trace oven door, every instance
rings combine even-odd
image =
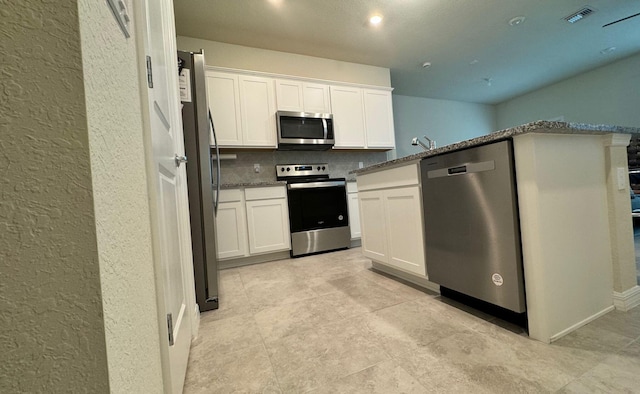
[[[346,184],[344,180],[328,180],[322,181],[291,183],[287,185],[290,222],[290,227],[291,233],[314,230],[348,226],[348,220],[346,190]]]

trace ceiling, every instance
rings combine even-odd
[[[640,0],[174,0],[177,35],[390,68],[394,94],[491,104],[495,104],[586,71],[640,52],[640,15],[603,28],[604,25],[640,12]],[[580,10],[586,5],[596,11],[573,25],[562,18]],[[367,20],[374,13],[384,16],[381,25],[371,26]],[[508,22],[516,16],[525,16],[525,21],[512,27]],[[604,54],[600,51],[611,47],[617,50]],[[423,62],[431,62],[431,67],[423,68]]]

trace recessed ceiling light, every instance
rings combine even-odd
[[[509,22],[508,22],[510,26],[516,26],[522,24],[525,20],[526,18],[523,16],[517,16],[509,20]]]
[[[431,62],[424,62],[422,65],[423,68],[428,68],[432,65]]]
[[[376,25],[380,24],[383,18],[381,15],[375,15],[371,17],[370,17],[369,21],[372,25]]]
[[[479,60],[475,59],[473,60],[468,64],[473,65],[480,63],[479,62]]]

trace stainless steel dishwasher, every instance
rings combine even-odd
[[[506,140],[495,143],[423,159],[421,163],[425,236],[426,263],[429,280],[454,291],[497,305],[517,313],[526,312],[521,247],[513,159],[512,140]]]

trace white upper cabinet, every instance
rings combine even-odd
[[[275,91],[273,79],[269,78],[240,75],[234,73],[214,71],[207,71],[206,75],[208,100],[216,132],[216,136],[221,147],[276,147],[275,104]]]
[[[334,116],[335,148],[352,149],[395,149],[395,141],[391,92],[387,90],[365,89],[354,87],[330,86],[332,108]]]
[[[243,145],[251,147],[271,147],[275,148],[277,146],[276,135],[275,105],[275,92],[273,79],[269,78],[241,75],[239,78],[241,109],[242,127]]]
[[[304,112],[303,92],[302,83],[303,82],[299,81],[282,79],[278,79],[275,81],[276,85],[276,93],[277,109],[281,111],[287,111]]]
[[[278,110],[287,111],[303,112],[322,113],[331,113],[331,108],[329,98],[329,86],[323,84],[302,82],[302,81],[283,79],[276,79],[276,98]]]
[[[208,100],[216,132],[217,139],[220,146],[242,146],[242,136],[239,88],[238,75],[230,73],[213,71],[208,71],[206,75]]]
[[[324,84],[310,83],[304,82],[303,85],[304,111],[314,113],[327,113],[325,114],[332,113],[330,101],[329,86]]]
[[[391,91],[364,89],[363,93],[364,97],[366,136],[367,148],[376,149],[391,149],[395,148],[394,124],[393,120],[392,99]]]
[[[353,87],[335,86],[331,85],[330,88],[331,103],[334,121],[335,144],[334,148],[338,149],[343,148],[350,149],[365,148],[365,124],[364,109],[362,89]]]
[[[284,78],[271,78],[269,74],[237,70],[239,72],[209,69],[207,75],[208,98],[220,147],[251,148],[277,148],[276,110],[285,111],[333,114],[334,121],[335,149],[394,149],[395,145],[391,89],[362,86],[331,85],[327,83]]]

